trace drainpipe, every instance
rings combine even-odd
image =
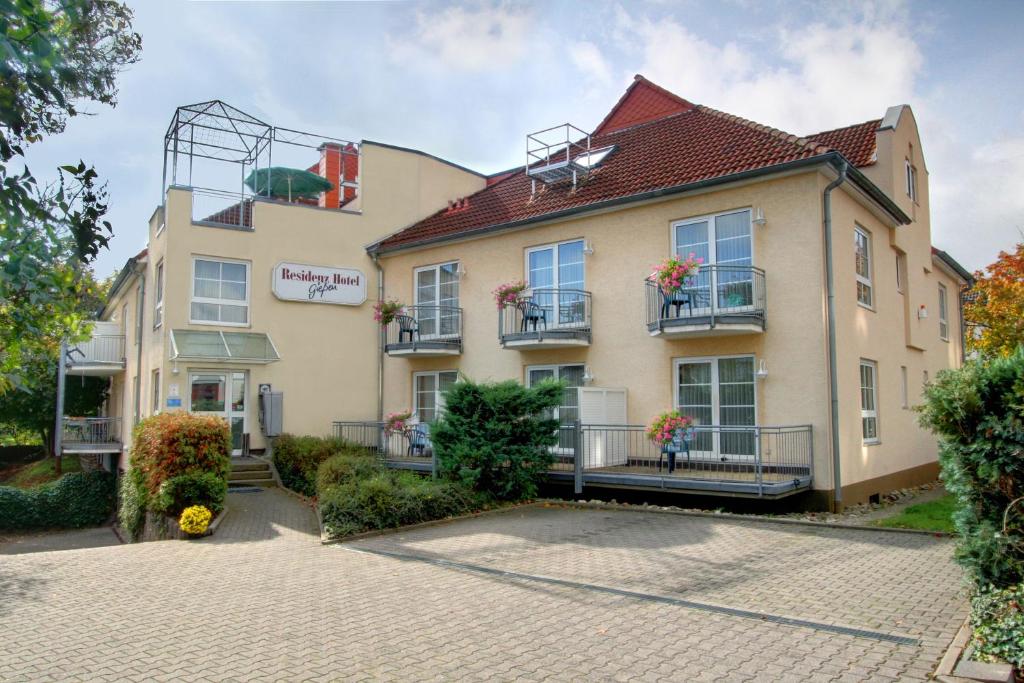
[[[840,160],[838,177],[826,187],[823,193],[823,225],[825,249],[827,301],[827,312],[830,392],[830,428],[834,494],[833,499],[833,508],[837,512],[842,506],[839,424],[839,410],[837,366],[835,306],[835,300],[832,237],[831,192],[845,181],[847,176],[848,166],[846,160]]]
[[[133,388],[135,395],[134,417],[141,419],[142,356],[143,346],[142,340],[144,329],[146,304],[145,299],[146,288],[145,265],[140,263],[137,267],[140,277],[139,297],[142,303],[138,308],[139,312],[139,319],[137,323],[136,334],[138,335],[136,369],[136,386]],[[134,430],[134,422],[132,426]]]
[[[384,336],[385,332],[383,327],[380,327],[379,333],[378,354],[378,376],[377,399],[377,422],[383,421],[384,383],[383,373],[384,369],[384,347],[385,341]],[[379,261],[379,255],[374,252],[371,256],[377,271],[378,287],[377,297],[379,301],[383,301],[384,293],[384,273]]]

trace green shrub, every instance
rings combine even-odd
[[[463,381],[455,384],[447,391],[445,414],[432,426],[431,435],[441,473],[474,489],[504,500],[516,500],[535,496],[538,486],[554,459],[550,450],[558,441],[558,422],[548,416],[560,403],[565,388],[560,383],[547,381],[528,388],[514,381],[494,383],[478,383]]]
[[[138,539],[143,529],[148,499],[147,493],[139,470],[132,468],[121,478],[120,489],[120,504],[118,512],[120,526],[126,532],[131,542]]]
[[[25,530],[55,528],[79,528],[103,524],[111,515],[115,504],[114,476],[106,471],[69,473],[56,481],[28,489],[0,486],[0,530]]]
[[[170,478],[161,484],[159,491],[150,504],[152,510],[177,518],[186,507],[204,506],[216,515],[222,510],[228,487],[225,479],[215,472],[187,473]]]
[[[316,489],[318,493],[332,486],[346,482],[352,479],[362,479],[370,477],[384,470],[384,467],[378,458],[367,452],[350,452],[346,451],[332,456],[320,464],[316,478]]]
[[[973,631],[975,652],[982,661],[1002,660],[1012,664],[1019,670],[1024,669],[1024,584],[1019,584],[1013,587],[1001,590],[989,588],[978,592],[972,600],[971,624]]]
[[[942,372],[925,391],[926,403],[922,408],[921,422],[940,436],[941,477],[946,487],[958,500],[953,522],[959,535],[956,556],[976,586],[1010,587],[1024,582],[1024,505],[1010,503],[1024,495],[1024,391],[1024,348],[1009,357],[968,363],[962,369]]]
[[[391,528],[459,515],[486,506],[487,499],[456,482],[431,480],[410,472],[403,472],[381,469],[368,476],[351,478],[321,490],[318,501],[321,516],[328,533],[335,538],[371,530]]]
[[[316,496],[316,479],[319,465],[337,453],[361,453],[365,450],[354,446],[340,439],[309,436],[297,436],[285,434],[275,439],[273,446],[273,462],[285,487],[307,496]]]
[[[151,494],[157,494],[164,482],[181,475],[212,472],[226,481],[230,469],[231,435],[227,422],[221,418],[180,412],[160,413],[139,423],[134,432],[131,456],[131,466],[140,470],[145,489]]]

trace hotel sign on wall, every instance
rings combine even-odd
[[[366,278],[363,272],[358,270],[318,266],[285,262],[276,264],[273,272],[272,285],[275,296],[281,300],[358,306],[366,301]]]

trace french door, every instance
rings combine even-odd
[[[683,359],[676,361],[677,407],[681,413],[693,418],[696,429],[693,441],[690,446],[692,456],[718,460],[749,461],[755,457],[757,445],[756,432],[753,428],[756,423],[756,392],[753,356]]]
[[[713,305],[717,310],[741,311],[752,308],[754,304],[752,265],[752,252],[751,215],[750,209],[704,217],[675,224],[674,231],[675,254],[683,258],[688,257],[691,253],[703,260],[703,265],[712,267],[702,268],[696,280],[694,288],[697,294],[694,308],[702,308],[702,314]]]
[[[559,406],[552,411],[551,417],[559,421],[560,426],[564,427],[574,424],[579,418],[579,393],[576,388],[583,386],[584,365],[547,365],[527,367],[527,386],[532,386],[546,379],[562,380],[566,385]],[[573,447],[573,433],[567,429],[559,429],[559,437],[558,450],[570,451]]]
[[[584,270],[584,242],[580,240],[566,242],[527,249],[526,256],[527,282],[532,292],[532,300],[545,310],[547,325],[552,326],[569,326],[585,324],[586,312],[586,300],[582,291],[585,285]]]
[[[189,371],[189,412],[219,416],[228,421],[231,431],[233,455],[240,455],[242,451],[242,436],[246,431],[247,419],[246,415],[247,375],[242,371]]]
[[[418,269],[415,272],[415,316],[418,322],[420,337],[424,339],[454,337],[460,333],[458,312],[459,302],[459,278],[457,261]]]

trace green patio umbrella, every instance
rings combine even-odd
[[[260,196],[286,198],[290,201],[296,197],[315,199],[322,192],[328,191],[334,188],[333,183],[318,175],[306,170],[284,167],[269,167],[252,171],[245,180],[245,184]]]

